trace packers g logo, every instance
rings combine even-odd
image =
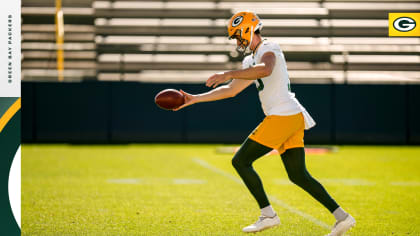
[[[407,32],[412,30],[416,27],[416,23],[415,20],[409,17],[401,17],[397,19],[393,22],[393,27],[397,30],[401,32]]]
[[[420,23],[420,13],[389,13],[389,25],[388,32],[389,36],[410,37],[420,36],[420,27],[416,24]]]
[[[232,22],[232,27],[235,27],[239,25],[243,20],[243,16],[239,16],[235,18]]]

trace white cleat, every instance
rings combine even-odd
[[[326,235],[329,236],[341,236],[356,224],[356,220],[349,214],[343,221],[337,222],[335,224],[330,234]]]
[[[254,232],[258,232],[272,227],[276,226],[280,224],[280,220],[278,216],[276,215],[272,217],[262,216],[260,216],[258,221],[255,223],[244,228],[243,227],[243,232],[249,233]]]

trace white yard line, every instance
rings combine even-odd
[[[268,195],[271,201],[280,206],[286,209],[291,212],[300,216],[323,228],[327,229],[331,229],[331,226],[324,222],[320,220],[319,220],[312,216],[293,207],[287,204],[282,201],[271,195]]]
[[[198,158],[193,158],[192,160],[203,167],[208,168],[206,169],[212,170],[212,171],[222,175],[240,184],[244,183],[238,178],[234,176],[229,173],[219,169],[209,164],[205,161]]]
[[[312,216],[293,207],[282,201],[271,195],[268,195],[271,201],[280,206],[291,212],[300,216],[323,228],[328,229],[330,229],[330,226],[324,222],[317,219]],[[229,173],[215,167],[211,165],[205,161],[198,158],[192,158],[193,161],[203,167],[219,174],[232,180],[237,183],[242,184],[243,184],[242,180],[235,176]]]

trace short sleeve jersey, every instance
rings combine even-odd
[[[283,53],[278,45],[274,43],[266,41],[263,41],[254,55],[252,54],[245,57],[242,64],[244,69],[261,63],[262,56],[267,52],[273,52],[276,58],[276,63],[270,76],[258,79],[254,82],[259,92],[259,98],[264,112],[266,116],[273,115],[278,115],[282,116],[293,115],[301,112],[311,120],[312,120],[309,125],[305,119],[306,127],[309,128],[315,124],[305,109],[298,101],[295,97],[295,94],[291,92],[290,86],[290,82],[287,70],[286,62]]]
[[[290,90],[290,83],[285,60],[283,53],[278,45],[274,43],[266,41],[263,41],[254,55],[251,54],[244,58],[243,63],[243,68],[247,68],[259,64],[263,55],[267,52],[273,52],[276,57],[276,63],[270,76],[258,79],[254,82],[259,92],[259,96],[263,110],[266,115],[293,115],[302,112],[304,109],[297,100],[294,94]]]

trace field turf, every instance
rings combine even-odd
[[[231,165],[232,154],[223,154],[215,152],[219,145],[155,145],[83,145],[79,146],[65,145],[22,145],[22,235],[169,235],[243,235],[241,228],[255,221],[259,215],[258,206],[238,177]],[[420,235],[420,147],[341,146],[336,153],[307,155],[307,166],[312,175],[320,180],[338,203],[356,218],[357,224],[348,235],[379,235]],[[259,159],[253,166],[259,172],[272,203],[282,222],[280,226],[257,234],[257,236],[272,235],[323,235],[329,232],[328,227],[334,223],[332,215],[306,193],[289,182],[279,156],[273,155]]]

